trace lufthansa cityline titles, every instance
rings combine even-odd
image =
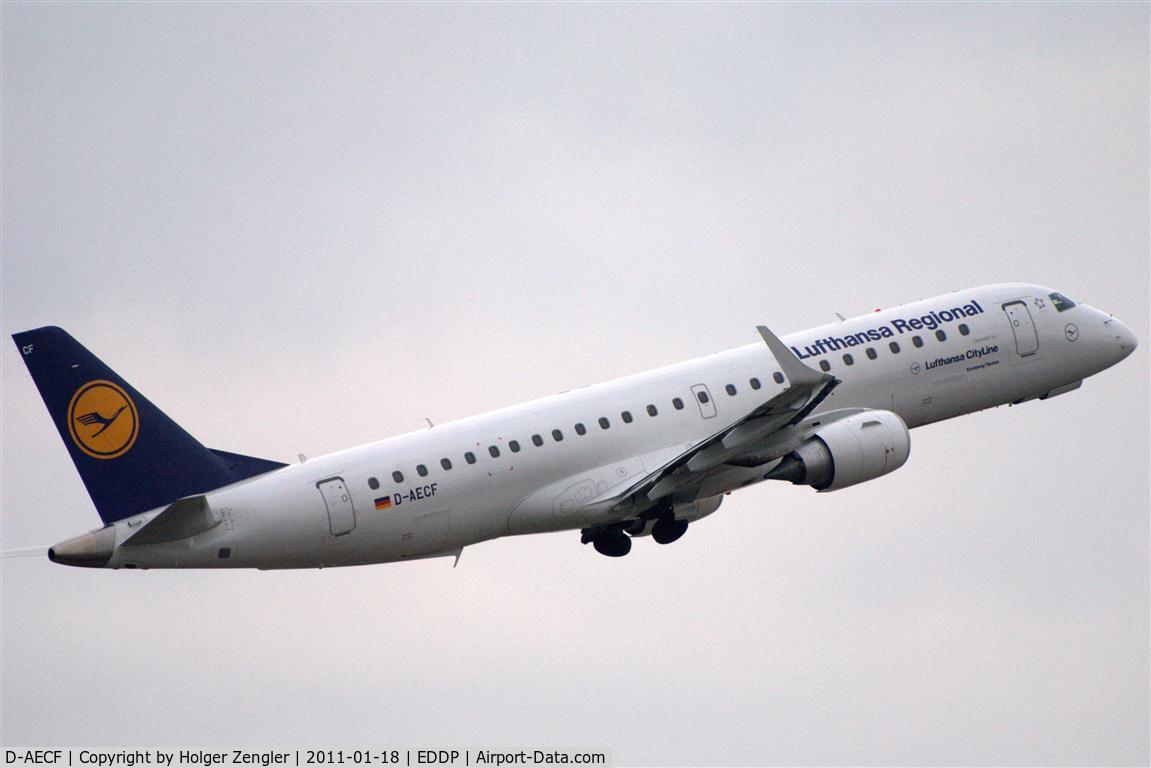
[[[973,300],[966,304],[938,311],[933,310],[922,316],[908,319],[896,318],[887,323],[855,333],[842,336],[830,336],[819,339],[801,349],[795,346],[790,347],[799,359],[807,359],[847,348],[875,342],[900,335],[921,330],[935,330],[945,323],[950,323],[962,318],[975,316],[985,313],[982,307],[977,301]]]
[[[963,354],[940,357],[926,362],[925,367],[928,370],[948,365],[979,359],[987,355],[995,354],[999,352],[998,344],[969,349]]]

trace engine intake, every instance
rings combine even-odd
[[[817,429],[810,438],[785,457],[764,478],[777,479],[810,486],[820,491],[837,490],[879,477],[900,468],[907,460],[910,450],[910,436],[906,425],[896,413],[882,410],[869,410],[840,419]]]

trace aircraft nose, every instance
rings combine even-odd
[[[1122,322],[1114,318],[1110,318],[1106,323],[1108,329],[1118,342],[1121,360],[1130,355],[1138,347],[1138,342],[1132,330]]]

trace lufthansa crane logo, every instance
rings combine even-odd
[[[135,405],[126,392],[116,384],[105,380],[93,380],[81,386],[73,396],[68,409],[68,422],[70,434],[76,445],[87,455],[99,459],[112,459],[121,456],[131,448],[138,436],[138,417]]]

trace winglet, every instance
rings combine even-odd
[[[814,384],[824,380],[824,375],[805,365],[798,358],[768,327],[761,325],[756,328],[792,386],[806,384]]]

